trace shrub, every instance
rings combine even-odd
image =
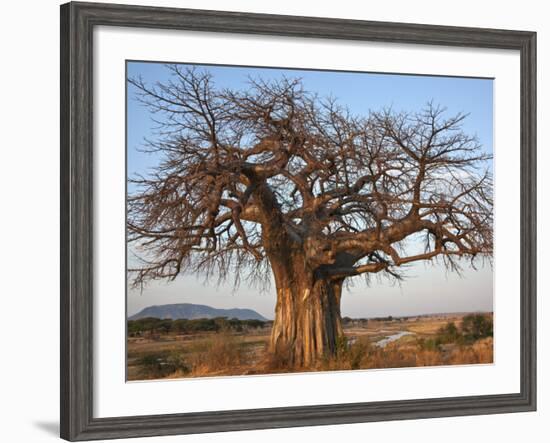
[[[454,322],[448,322],[445,326],[439,329],[436,340],[438,345],[440,344],[453,343],[460,341],[461,335],[459,331]]]
[[[205,332],[232,331],[241,332],[246,328],[262,328],[269,322],[258,320],[240,320],[236,318],[227,319],[226,317],[221,317],[210,319],[206,318],[192,319],[179,319],[175,320],[167,319],[160,319],[151,317],[135,320],[130,320],[126,323],[129,337],[140,336],[147,332],[149,335],[158,334],[166,334],[172,332],[182,333]]]
[[[466,339],[470,341],[474,341],[482,338],[489,337],[493,337],[493,322],[492,317],[480,314],[472,314],[464,317],[462,323],[461,327],[462,333]]]
[[[418,340],[417,338],[417,345],[421,351],[433,351],[438,350],[439,346],[439,343],[437,339],[438,338],[434,339],[419,338]]]
[[[180,353],[174,352],[167,354],[148,354],[138,359],[136,363],[138,365],[140,374],[142,378],[154,379],[157,378],[164,378],[177,371],[183,374],[187,374],[190,370]]]
[[[360,369],[364,360],[366,357],[370,348],[370,345],[367,338],[357,338],[352,344],[346,336],[340,336],[337,341],[336,355],[333,357],[325,357],[317,369],[326,370],[337,370]]]

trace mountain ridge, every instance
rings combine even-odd
[[[240,320],[258,320],[267,321],[266,318],[254,310],[246,308],[231,308],[227,309],[221,308],[216,308],[206,305],[187,303],[179,303],[175,304],[153,305],[147,307],[129,317],[128,320],[136,320],[148,317],[173,320],[180,319],[214,318],[219,317],[236,318]]]

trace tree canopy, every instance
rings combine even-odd
[[[465,133],[462,126],[467,114],[449,115],[444,108],[430,103],[417,113],[397,112],[389,108],[356,116],[332,97],[323,97],[305,90],[300,79],[283,78],[273,81],[251,78],[247,89],[232,90],[218,87],[209,72],[170,64],[171,80],[151,85],[138,78],[129,79],[140,101],[150,109],[159,125],[157,137],[147,141],[146,150],[160,154],[162,159],[153,172],[132,178],[135,191],[128,197],[128,240],[141,255],[140,264],[132,269],[137,284],[156,279],[173,279],[184,272],[211,272],[223,277],[235,269],[237,278],[246,274],[260,278],[269,272],[270,251],[294,247],[302,249],[307,266],[330,279],[339,280],[358,275],[381,272],[399,279],[401,270],[407,263],[439,257],[453,269],[459,269],[460,258],[491,257],[493,244],[493,212],[491,155],[483,151],[476,137]],[[406,241],[412,237],[424,247],[416,251]]]

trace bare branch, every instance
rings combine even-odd
[[[373,112],[366,116],[354,116],[331,98],[325,99],[304,90],[299,79],[262,80],[252,78],[246,90],[220,90],[209,73],[168,64],[173,78],[164,84],[147,85],[140,79],[129,79],[132,94],[151,111],[159,125],[157,133],[144,149],[163,158],[149,176],[133,177],[128,202],[128,240],[144,260],[134,271],[137,285],[151,279],[173,278],[185,271],[228,274],[230,270],[268,271],[281,256],[303,257],[305,266],[334,280],[379,271],[396,278],[400,276],[396,269],[409,263],[442,257],[452,269],[461,259],[492,255],[493,216],[492,177],[487,165],[492,156],[484,153],[477,139],[461,131],[466,114],[447,117],[445,109],[429,104],[420,113]],[[425,253],[398,254],[397,250],[404,240],[422,234]]]

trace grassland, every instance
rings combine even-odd
[[[150,323],[129,322],[128,331],[127,377],[129,381],[168,378],[241,375],[296,372],[279,359],[267,352],[271,322],[242,322],[224,319],[197,321],[176,321],[151,319]],[[354,320],[345,318],[343,323],[345,337],[339,342],[337,356],[322,359],[312,367],[300,370],[315,371],[387,368],[493,363],[492,314],[447,314],[400,318],[387,318]]]

